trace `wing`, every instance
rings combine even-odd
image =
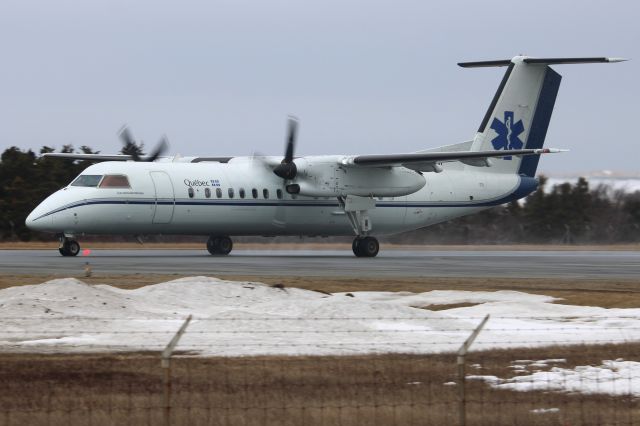
[[[552,153],[565,152],[566,150],[547,148],[541,149],[530,149],[491,151],[459,151],[437,152],[427,152],[404,154],[376,155],[363,155],[351,157],[346,160],[346,164],[369,167],[385,167],[402,166],[419,171],[439,171],[438,163],[455,161],[474,166],[490,166],[488,159],[496,157],[536,155]]]
[[[103,161],[133,161],[132,156],[123,154],[93,154],[71,153],[44,153],[41,157],[54,158],[58,158],[76,160]],[[159,158],[172,158],[170,157],[156,157]]]
[[[112,155],[104,154],[93,154],[71,153],[44,153],[41,157],[52,158],[57,158],[79,160],[104,161],[127,161],[132,160],[131,155],[116,154]]]
[[[93,154],[71,153],[44,153],[41,157],[54,158],[58,158],[74,160],[103,161],[135,161],[130,155],[120,154]],[[175,157],[160,156],[155,159],[173,159],[173,162],[179,161],[182,162],[190,162],[194,163],[203,162],[211,162],[228,163],[233,157],[194,157],[196,158],[188,157],[183,158],[181,157]]]

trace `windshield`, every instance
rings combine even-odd
[[[88,187],[97,187],[103,175],[79,175],[71,184],[71,186]]]
[[[130,185],[127,176],[123,175],[105,175],[104,179],[100,183],[99,188],[130,188]]]

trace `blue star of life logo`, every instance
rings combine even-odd
[[[490,127],[498,134],[491,142],[495,150],[505,150],[522,149],[524,144],[520,139],[519,135],[524,132],[524,126],[521,119],[514,123],[514,111],[504,111],[504,123],[497,118],[494,119]],[[511,160],[513,156],[504,156],[504,160]]]

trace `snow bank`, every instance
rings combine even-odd
[[[65,351],[162,350],[188,315],[194,317],[177,349],[205,355],[312,354],[317,355],[379,353],[431,353],[455,351],[486,314],[493,316],[474,344],[474,350],[558,344],[615,342],[640,340],[640,309],[613,309],[555,304],[552,297],[512,291],[482,292],[456,291],[434,291],[422,293],[354,292],[352,298],[340,292],[332,295],[294,288],[278,289],[260,283],[226,281],[205,277],[190,277],[131,290],[121,289],[105,285],[88,285],[73,278],[54,280],[39,285],[12,287],[0,291],[0,351]],[[428,310],[428,305],[471,303],[475,306],[435,311]]]

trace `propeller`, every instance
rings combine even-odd
[[[274,174],[283,179],[282,191],[285,192],[287,185],[287,181],[295,178],[297,174],[297,167],[293,160],[298,129],[298,118],[289,115],[287,123],[287,134],[285,151],[285,155],[282,161],[273,170]],[[272,222],[274,226],[283,229],[287,227],[287,209],[285,204],[281,201],[276,208]]]
[[[149,156],[141,157],[143,144],[138,145],[132,135],[128,127],[125,124],[119,133],[119,135],[124,145],[122,152],[131,156],[131,160],[138,162],[153,162],[163,154],[168,148],[168,141],[166,136],[162,136],[155,148]]]
[[[288,122],[287,138],[286,141],[285,156],[281,163],[274,168],[273,172],[279,177],[286,180],[290,180],[295,178],[297,174],[297,169],[296,165],[293,161],[298,125],[298,119],[289,115]]]

